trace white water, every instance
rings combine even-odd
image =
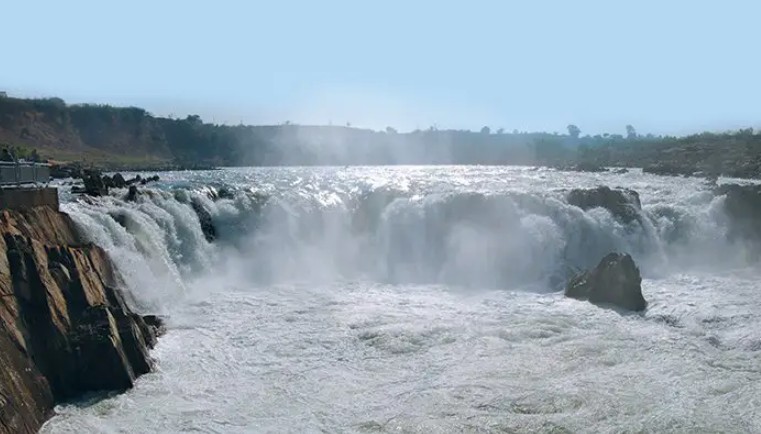
[[[761,432],[761,283],[745,246],[726,242],[722,203],[701,180],[631,174],[586,174],[499,167],[291,168],[169,173],[136,204],[123,202],[120,192],[91,202],[69,198],[64,206],[91,239],[108,250],[124,276],[135,303],[141,311],[168,315],[169,330],[152,354],[157,360],[157,372],[140,377],[134,390],[110,398],[60,406],[45,432]],[[623,315],[564,297],[557,290],[571,269],[590,267],[611,250],[630,252],[643,270],[643,293],[651,304],[644,315]],[[644,224],[622,225],[601,208],[585,212],[564,203],[566,189],[601,185],[625,186],[641,193]],[[220,239],[208,244],[189,201],[198,200],[211,212]],[[224,186],[235,190],[235,199],[209,200],[206,192]]]

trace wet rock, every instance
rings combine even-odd
[[[83,243],[74,223],[67,215],[46,207],[40,207],[22,211],[4,211],[0,214],[0,317],[0,395],[13,397],[10,405],[0,404],[0,432],[35,432],[53,412],[54,403],[76,399],[89,392],[123,390],[132,386],[136,377],[151,370],[152,361],[147,352],[155,344],[160,324],[152,320],[148,322],[131,311],[119,288],[121,279],[104,251],[97,246]]]
[[[220,199],[234,199],[235,195],[233,191],[232,191],[226,187],[221,187],[217,192],[217,197]]]
[[[730,238],[743,238],[750,237],[755,239],[761,237],[761,185],[748,185],[727,184],[719,186],[715,190],[716,195],[725,195],[724,208],[727,215],[731,220],[731,227],[729,233]]]
[[[647,303],[642,294],[641,287],[641,278],[640,271],[629,254],[610,253],[602,259],[596,267],[590,271],[580,274],[569,281],[566,287],[565,296],[581,300],[587,300],[596,305],[611,306],[632,311],[641,311],[647,308]]]
[[[127,183],[125,179],[121,173],[116,173],[112,178],[112,182],[114,187],[117,188],[125,188],[127,187]]]
[[[196,199],[192,199],[190,203],[197,216],[198,216],[202,231],[207,241],[210,242],[214,241],[216,239],[217,233],[216,229],[213,223],[211,215],[201,202]]]
[[[571,190],[567,196],[568,203],[584,210],[600,207],[609,210],[614,217],[623,222],[628,224],[634,221],[639,221],[641,217],[641,204],[639,196],[636,191],[628,189],[611,189],[606,186],[601,186],[594,189],[577,189]]]
[[[134,202],[136,201],[138,196],[139,196],[139,192],[136,186],[134,185],[130,185],[129,188],[127,195],[125,196],[125,200],[130,202]]]
[[[108,181],[104,182],[104,177],[97,171],[86,171],[83,175],[84,193],[90,196],[94,196],[95,197],[108,195]]]
[[[77,165],[71,164],[72,165],[66,164],[62,165],[58,164],[50,165],[50,174],[51,178],[56,179],[60,179],[73,178],[75,179],[83,177],[83,173],[82,168]]]

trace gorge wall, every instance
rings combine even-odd
[[[149,372],[153,364],[147,351],[154,345],[161,326],[158,318],[140,316],[131,311],[120,290],[121,282],[105,252],[99,246],[83,243],[70,217],[50,207],[37,207],[21,210],[0,210],[0,433],[17,433],[36,432],[52,413],[56,403],[77,398],[88,392],[129,389],[138,375]]]

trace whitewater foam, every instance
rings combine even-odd
[[[49,432],[115,431],[174,432],[191,430],[234,432],[378,432],[545,431],[753,432],[761,430],[761,417],[754,408],[761,378],[761,309],[761,291],[743,245],[727,241],[722,201],[701,180],[658,177],[635,171],[622,175],[576,173],[497,167],[242,169],[161,174],[162,182],[130,204],[119,190],[100,200],[70,199],[63,205],[89,238],[110,252],[135,301],[145,310],[169,315],[169,331],[157,347],[158,372],[142,377],[133,391],[87,405],[65,405],[43,430]],[[650,304],[645,315],[625,316],[564,297],[556,291],[570,272],[591,266],[611,250],[631,252],[644,274],[643,291]],[[641,193],[643,223],[623,224],[604,209],[580,210],[564,201],[568,189],[625,186]],[[212,217],[220,236],[215,243],[207,243],[190,201],[198,200]],[[232,198],[213,199],[221,187],[235,193]]]

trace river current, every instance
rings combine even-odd
[[[71,215],[88,239],[106,248],[122,275],[129,299],[138,311],[166,316],[168,329],[153,352],[157,367],[126,393],[59,405],[43,433],[120,432],[273,432],[419,433],[482,432],[618,433],[623,432],[761,432],[761,278],[749,241],[729,241],[722,200],[703,179],[660,177],[632,170],[627,173],[578,173],[522,167],[439,167],[256,168],[160,173],[161,181],[144,187],[136,202],[126,201],[126,191],[114,189],[109,197],[86,199],[62,191],[63,210]],[[610,251],[629,252],[641,269],[648,308],[643,314],[625,314],[562,296],[563,283],[573,273],[593,266]],[[641,195],[641,219],[625,224],[600,207],[586,211],[566,203],[568,190],[601,186],[632,188]],[[206,210],[216,230],[215,240],[208,242],[194,207]]]

